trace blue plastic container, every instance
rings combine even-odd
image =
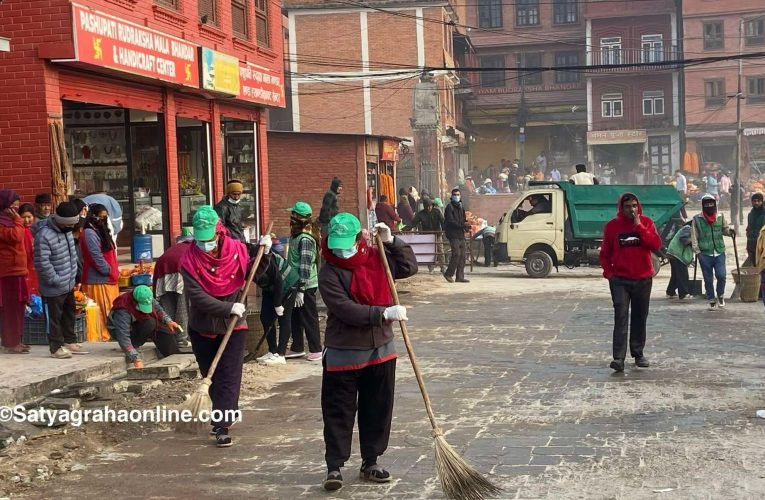
[[[149,234],[136,234],[133,236],[131,256],[133,263],[138,263],[142,261],[147,262],[152,262],[153,258],[152,253],[152,236]]]
[[[131,284],[134,286],[138,286],[143,285],[148,286],[152,286],[152,274],[138,274],[131,277]]]

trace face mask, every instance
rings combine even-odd
[[[213,241],[199,242],[197,242],[198,249],[199,248],[206,253],[210,253],[216,249],[218,244],[217,240]]]
[[[716,213],[717,211],[717,207],[715,206],[704,206],[703,208],[703,212],[708,215],[712,215]]]
[[[456,203],[459,203],[461,199],[461,196],[459,195],[452,195],[451,198],[452,201]]]
[[[358,250],[355,244],[352,248],[348,249],[332,249],[333,254],[340,258],[344,259],[348,259],[352,257],[356,254]]]
[[[238,205],[240,203],[241,199],[233,199],[229,197],[229,201],[233,204]]]

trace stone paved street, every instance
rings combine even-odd
[[[765,345],[762,340],[763,304],[730,303],[724,311],[706,312],[704,301],[665,300],[666,271],[655,281],[647,350],[652,368],[639,370],[630,364],[623,375],[608,370],[612,310],[606,284],[596,269],[564,270],[545,280],[528,280],[519,268],[503,267],[470,274],[471,284],[448,284],[436,276],[419,276],[415,283],[403,285],[414,343],[439,418],[453,447],[505,489],[504,498],[765,498],[765,425],[753,417],[757,408],[764,407],[763,376]],[[236,446],[226,450],[216,449],[209,438],[160,433],[128,443],[94,458],[85,471],[71,474],[40,494],[46,497],[104,498],[118,494],[121,498],[327,498],[320,485],[324,473],[321,413],[319,406],[320,368],[306,377],[277,386],[268,397],[246,403],[245,421],[235,427]],[[346,486],[333,496],[348,499],[397,498],[442,498],[434,476],[432,442],[424,408],[407,358],[399,358],[396,405],[391,446],[381,461],[390,469],[396,480],[387,486],[363,484],[355,476],[360,460],[356,454],[345,469]]]

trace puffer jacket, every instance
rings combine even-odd
[[[34,241],[34,261],[39,281],[39,289],[42,296],[53,297],[65,294],[72,291],[75,285],[77,270],[77,255],[72,234],[62,232],[53,221],[53,217],[49,217],[44,223],[37,228]]]

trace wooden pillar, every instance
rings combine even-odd
[[[165,89],[163,94],[164,106],[165,149],[166,165],[167,193],[167,205],[168,217],[170,228],[170,243],[172,243],[181,232],[180,201],[179,180],[177,158],[176,104],[174,90],[170,89]]]

